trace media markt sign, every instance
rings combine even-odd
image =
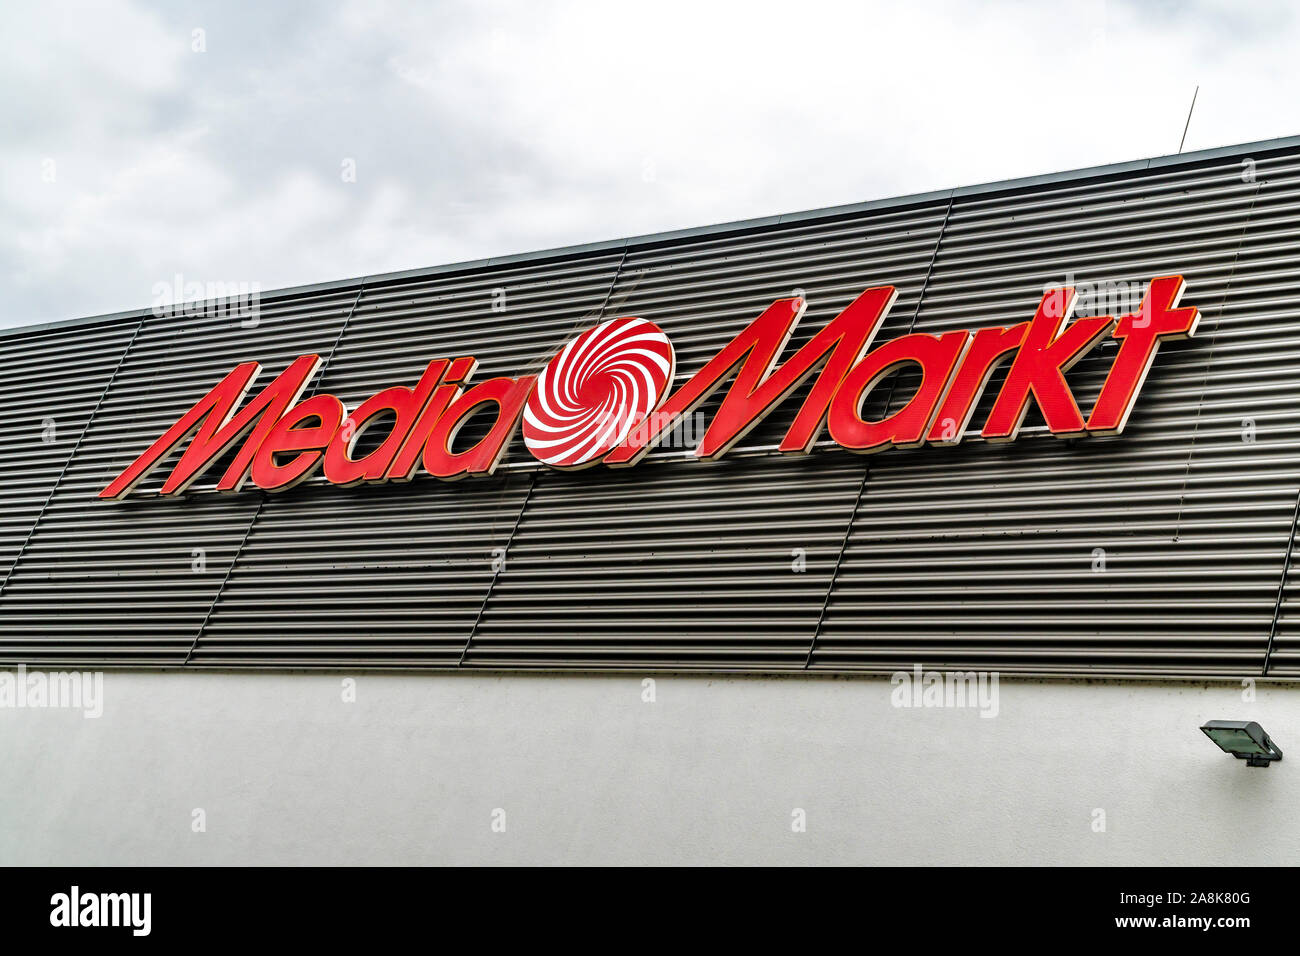
[[[469,385],[478,361],[472,357],[431,360],[416,385],[387,387],[349,412],[335,395],[319,394],[299,400],[321,363],[319,355],[302,355],[240,410],[240,406],[260,367],[255,361],[238,365],[99,494],[100,498],[122,499],[184,442],[190,442],[160,489],[163,495],[180,494],[234,447],[240,447],[215,486],[232,493],[251,483],[269,492],[287,489],[319,472],[336,485],[411,480],[419,468],[445,481],[492,473],[522,422],[523,443],[539,461],[559,469],[633,466],[686,416],[734,376],[694,455],[705,460],[720,457],[804,382],[817,376],[778,448],[783,453],[806,454],[825,428],[836,444],[859,453],[960,442],[995,366],[1010,359],[1010,368],[980,434],[989,441],[1014,441],[1033,399],[1052,434],[1062,437],[1121,433],[1162,340],[1193,336],[1199,319],[1197,308],[1178,305],[1185,282],[1180,275],[1153,278],[1136,313],[1070,320],[1076,293],[1070,286],[1046,292],[1031,320],[1013,326],[906,335],[873,348],[874,339],[898,293],[892,285],[868,289],[784,363],[777,363],[807,304],[800,297],[777,300],[671,395],[675,353],[665,333],[645,318],[625,317],[605,321],[569,342],[538,376],[500,377]],[[1085,420],[1062,374],[1109,334],[1120,346],[1095,404]],[[888,375],[904,366],[919,366],[922,382],[905,406],[882,420],[863,420],[863,399]],[[468,449],[453,451],[456,434],[475,413],[490,406],[495,417],[488,432]],[[382,419],[392,424],[378,447],[354,458],[360,435]]]

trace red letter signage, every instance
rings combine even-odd
[[[989,441],[1015,440],[1032,402],[1038,405],[1049,432],[1059,437],[1121,433],[1161,342],[1195,335],[1198,310],[1179,306],[1184,280],[1176,275],[1153,278],[1138,310],[1116,321],[1111,315],[1068,321],[1076,295],[1071,287],[1047,291],[1030,322],[935,334],[913,333],[871,348],[897,293],[887,284],[867,289],[783,363],[780,358],[806,307],[799,297],[776,300],[678,389],[672,390],[676,358],[667,334],[652,322],[632,316],[608,320],[581,333],[553,356],[540,376],[500,377],[469,385],[478,361],[471,356],[431,360],[416,383],[385,388],[349,413],[334,395],[320,394],[298,401],[321,361],[315,354],[297,359],[240,411],[240,404],[259,367],[253,362],[238,365],[100,493],[103,498],[123,498],[189,438],[190,442],[159,491],[163,496],[181,493],[237,443],[244,442],[215,488],[237,491],[248,476],[264,491],[283,491],[319,472],[333,485],[410,480],[420,468],[443,481],[493,473],[522,421],[525,445],[537,460],[556,468],[633,465],[735,374],[693,455],[701,459],[719,458],[815,374],[778,451],[807,454],[826,426],[833,444],[861,453],[961,441],[997,365],[1011,363],[980,436]],[[1081,411],[1064,374],[1109,333],[1120,343],[1108,376],[1087,419]],[[864,400],[879,383],[908,364],[920,367],[921,383],[903,406],[877,422],[864,419]],[[487,429],[467,448],[456,448],[459,433],[480,411],[492,415]],[[374,449],[356,458],[359,439],[385,417],[393,418],[387,433]]]

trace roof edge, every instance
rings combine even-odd
[[[426,267],[274,289],[259,293],[261,300],[290,298],[365,286],[485,270],[573,256],[585,256],[616,252],[684,239],[736,234],[775,225],[833,219],[865,212],[904,207],[1090,179],[1154,168],[1168,168],[1257,152],[1272,152],[1300,147],[1300,135],[1296,135],[1116,163],[853,203],[783,214],[546,249]],[[0,338],[116,321],[142,319],[152,314],[152,307],[137,309],[0,329]]]

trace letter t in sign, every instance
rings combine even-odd
[[[1112,335],[1122,343],[1087,424],[1087,431],[1096,434],[1117,434],[1122,432],[1161,341],[1192,337],[1200,320],[1196,307],[1177,308],[1185,283],[1180,275],[1153,278],[1137,312],[1123,316]]]

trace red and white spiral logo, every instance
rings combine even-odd
[[[653,323],[633,316],[608,320],[575,338],[546,366],[525,406],[522,437],[532,454],[542,462],[559,468],[578,467],[593,463],[625,439],[633,427],[658,407],[674,374],[674,350],[666,335]]]

